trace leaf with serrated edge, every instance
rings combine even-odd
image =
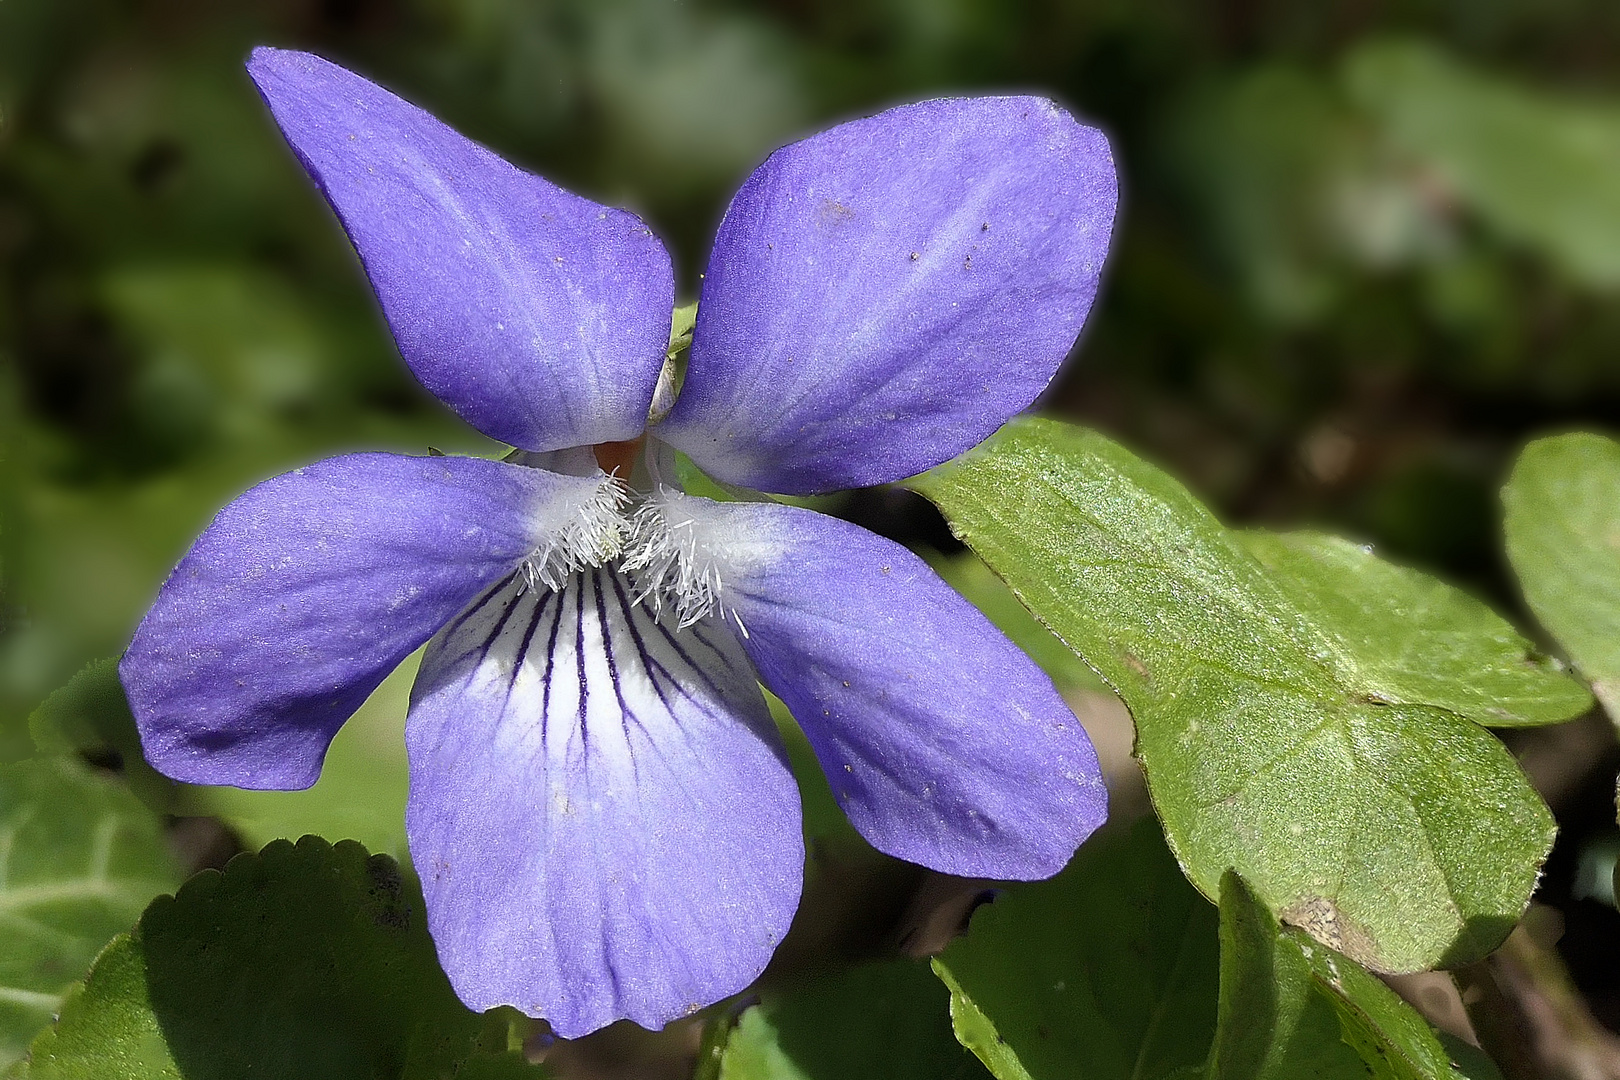
[[[70,758],[39,758],[0,767],[0,1067],[22,1055],[32,1037],[49,1024],[65,993],[112,937],[131,926],[153,896],[172,888],[178,879],[157,818],[115,779],[97,774]]]
[[[1283,929],[1235,873],[1226,873],[1221,883],[1221,999],[1218,1028],[1205,1071],[1205,1080],[1361,1080],[1369,1075],[1380,1080],[1501,1080],[1489,1062],[1464,1072],[1426,1021],[1379,980],[1347,958],[1325,949],[1296,929]]]
[[[1612,719],[1620,724],[1620,442],[1596,434],[1576,433],[1533,441],[1520,456],[1504,489],[1506,551],[1530,608],[1589,681]]]
[[[1203,1061],[1214,1030],[1217,971],[1217,912],[1189,886],[1165,846],[1157,823],[1149,817],[1125,831],[1110,829],[1088,841],[1065,870],[1049,881],[1011,887],[1001,898],[977,911],[966,935],[951,944],[933,963],[936,971],[952,992],[951,1013],[958,1038],[981,1058],[999,1080],[1035,1080],[1082,1075],[1091,1080],[1156,1080]]]
[[[1020,599],[1120,692],[1136,719],[1138,756],[1172,848],[1192,881],[1213,898],[1224,870],[1235,867],[1274,911],[1375,970],[1398,972],[1468,962],[1494,949],[1523,911],[1553,837],[1553,820],[1506,749],[1478,724],[1504,722],[1503,715],[1477,713],[1463,691],[1429,702],[1421,684],[1366,633],[1377,614],[1312,601],[1313,590],[1349,571],[1341,549],[1308,536],[1258,543],[1228,531],[1176,481],[1099,435],[1047,420],[1016,420],[986,444],[910,483],[942,508],[957,533],[1008,582]],[[1577,698],[1521,644],[1504,668],[1499,620],[1459,625],[1471,607],[1425,578],[1365,560],[1391,592],[1387,614],[1392,637],[1433,625],[1454,671],[1472,656],[1477,677],[1513,684],[1521,710],[1542,684],[1548,696],[1514,721],[1544,721]],[[1278,557],[1269,569],[1250,549],[1260,545]],[[1313,548],[1335,559],[1312,568]]]
[[[232,860],[223,873],[208,870],[193,878],[173,897],[161,897],[148,908],[133,932],[116,940],[97,961],[83,987],[68,998],[57,1025],[37,1038],[30,1051],[29,1080],[198,1080],[244,1076],[394,1076],[406,1080],[438,1080],[476,1062],[482,1075],[544,1077],[544,1071],[509,1059],[514,1015],[507,1010],[475,1015],[459,1002],[436,960],[419,891],[389,856],[369,856],[360,844],[304,837],[296,846],[284,840]]]

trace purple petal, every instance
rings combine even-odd
[[[355,74],[307,53],[258,48],[247,66],[287,139],[342,221],[365,266],[403,356],[424,385],[485,434],[534,452],[635,437],[642,431],[668,341],[673,295],[672,265],[662,244],[635,215],[597,205],[520,170],[424,112]]]
[[[407,734],[412,780],[406,827],[441,962],[462,1000],[477,1010],[507,1004],[549,1020],[559,1035],[573,1038],[625,1017],[651,1029],[742,989],[756,978],[789,926],[800,892],[803,856],[798,795],[752,669],[729,633],[712,619],[678,631],[630,603],[630,584],[614,571],[597,570],[573,577],[561,593],[497,589],[430,646],[413,692]]]
[[[927,101],[837,127],[774,153],[739,190],[722,222],[702,290],[685,386],[659,433],[720,480],[763,490],[803,494],[892,481],[924,470],[975,445],[1038,397],[1074,343],[1096,294],[1116,204],[1116,178],[1106,138],[1043,98],[1011,97]]]
[[[358,454],[330,459],[260,483],[223,510],[170,575],[119,665],[148,761],[170,777],[191,782],[274,789],[306,788],[317,779],[327,746],[339,727],[391,670],[492,582],[513,569],[600,491],[599,479],[573,478],[479,459]]]
[[[724,536],[723,601],[764,684],[785,702],[801,725],[851,822],[877,849],[958,876],[1032,880],[1055,874],[1106,816],[1106,790],[1090,739],[1045,674],[983,616],[906,549],[848,523],[793,506],[714,503],[689,497],[681,503],[681,517],[697,521],[703,543]]]

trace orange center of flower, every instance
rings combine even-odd
[[[632,440],[600,443],[592,447],[593,453],[602,470],[611,475],[616,475],[622,480],[628,480],[637,456],[641,451],[645,441],[645,434]]]

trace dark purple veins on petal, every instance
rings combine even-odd
[[[422,872],[430,924],[442,963],[463,1000],[476,1009],[507,1003],[550,1020],[558,1034],[572,1038],[624,1017],[652,1028],[743,988],[758,974],[788,925],[797,902],[803,855],[796,787],[749,663],[733,644],[702,668],[704,649],[682,650],[691,632],[663,628],[647,608],[629,603],[630,587],[614,569],[602,568],[571,576],[560,594],[521,596],[517,615],[503,626],[497,599],[431,642],[413,693],[407,736],[412,778],[407,824],[413,860]],[[716,641],[730,642],[724,628],[710,627]]]

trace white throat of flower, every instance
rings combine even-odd
[[[619,564],[635,584],[632,603],[646,603],[657,617],[662,618],[667,610],[681,629],[696,623],[718,610],[723,613],[721,561],[693,512],[695,501],[676,488],[660,483],[635,506],[630,518],[629,538]]]
[[[545,530],[547,540],[527,558],[520,570],[527,588],[559,590],[573,574],[605,563],[623,553],[629,529],[625,511],[631,500],[629,489],[615,476],[605,476],[592,495],[560,509],[558,520]]]
[[[645,604],[658,619],[671,618],[682,629],[715,614],[736,617],[724,609],[721,553],[713,530],[705,526],[707,500],[687,495],[673,479],[673,461],[657,459],[670,456],[666,447],[648,447],[645,457],[651,491],[633,490],[620,476],[597,473],[599,480],[592,495],[555,509],[556,518],[545,530],[548,539],[526,559],[520,571],[526,589],[561,590],[573,574],[614,562],[632,585],[632,604]],[[554,468],[580,463],[557,458],[543,463]],[[736,628],[747,636],[739,618]]]

